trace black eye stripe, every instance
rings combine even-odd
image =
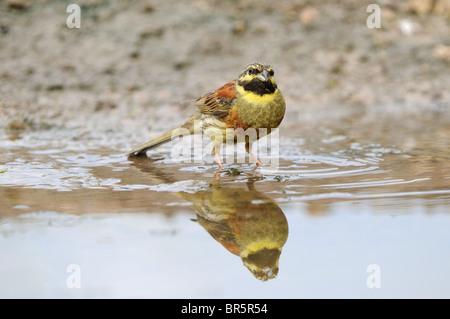
[[[256,76],[264,71],[266,75],[264,76],[274,76],[274,71],[271,65],[252,64],[254,65],[250,65],[245,69],[244,69],[242,75],[241,73],[240,77],[246,76],[246,75],[251,77],[252,78]]]

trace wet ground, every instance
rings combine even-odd
[[[174,162],[170,158],[171,143],[149,154],[150,158],[129,159],[124,155],[126,143],[116,139],[115,148],[105,147],[103,138],[81,143],[68,132],[50,132],[46,141],[44,133],[29,134],[15,140],[2,139],[10,145],[1,156],[0,193],[1,198],[0,241],[1,297],[183,297],[187,298],[282,297],[449,297],[450,275],[449,235],[450,169],[448,148],[417,141],[414,149],[406,151],[393,145],[359,143],[348,139],[345,135],[323,129],[302,139],[285,137],[280,139],[280,160],[278,169],[254,169],[253,164],[227,164],[219,179],[215,165]],[[81,288],[69,288],[67,281],[73,273],[66,270],[70,264],[79,267]],[[379,267],[379,288],[369,288],[367,281],[372,272],[368,265]],[[273,252],[264,252],[252,262],[246,254],[259,245],[272,247]],[[23,148],[23,144],[36,146]]]
[[[68,2],[47,0],[37,3],[18,0],[0,3],[0,297],[13,297],[288,298],[313,298],[450,297],[450,97],[449,1],[382,1],[382,28],[368,29],[366,4],[356,1],[334,2],[286,1],[193,1],[188,4],[175,1],[134,1],[80,0],[83,27],[71,30],[65,26]],[[255,171],[253,164],[227,164],[219,175],[210,157],[194,164],[187,158],[172,159],[174,141],[149,153],[149,158],[129,158],[124,154],[136,145],[182,122],[192,113],[194,99],[235,78],[247,64],[258,61],[274,65],[275,78],[287,101],[287,112],[279,131],[279,153],[260,156],[267,165]]]

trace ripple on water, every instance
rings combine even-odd
[[[376,196],[402,196],[406,194],[445,194],[450,187],[440,186],[438,191],[433,184],[437,178],[430,175],[431,171],[418,173],[413,170],[399,168],[418,162],[414,157],[403,155],[400,150],[378,144],[348,143],[347,139],[340,135],[322,140],[322,144],[332,147],[323,149],[307,148],[305,141],[298,145],[290,144],[280,149],[280,158],[266,156],[262,162],[279,161],[278,166],[274,167],[265,166],[254,172],[254,164],[226,164],[226,168],[234,167],[243,172],[236,176],[228,176],[225,169],[221,176],[224,180],[246,183],[249,176],[259,176],[262,183],[282,182],[283,189],[290,192],[289,196],[290,200],[308,200],[322,198],[358,198]],[[90,189],[108,189],[114,191],[128,191],[147,190],[157,192],[186,192],[193,193],[207,188],[217,170],[216,164],[171,162],[169,148],[163,148],[152,153],[148,165],[164,171],[174,178],[170,181],[137,180],[146,173],[137,171],[133,176],[128,175],[133,164],[121,153],[110,153],[91,150],[80,152],[62,152],[55,148],[43,149],[30,149],[24,156],[8,156],[15,159],[0,167],[5,170],[0,176],[0,184],[4,186],[50,189],[65,191],[83,188]],[[448,176],[442,176],[441,180],[449,181]],[[294,194],[301,195],[294,198]]]
[[[93,175],[89,167],[82,167],[85,162],[80,162],[76,165],[72,160],[71,165],[61,165],[61,162],[56,161],[50,162],[48,157],[43,164],[36,159],[28,163],[20,158],[6,164],[7,173],[0,176],[0,185],[7,186],[18,186],[26,188],[41,189],[52,189],[60,191],[66,191],[81,188],[107,188],[115,184],[120,182],[120,179],[114,178],[101,178]]]

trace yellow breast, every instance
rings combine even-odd
[[[236,102],[237,106],[237,111],[240,117],[249,126],[255,128],[275,128],[279,126],[285,114],[285,101],[283,96],[278,88],[272,94],[265,94],[261,96],[252,92],[244,90],[245,89],[237,84],[236,88],[238,95]]]

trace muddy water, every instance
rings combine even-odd
[[[368,297],[450,297],[450,152],[446,144],[423,140],[415,143],[413,148],[385,143],[366,143],[332,131],[302,138],[282,137],[280,141],[280,160],[278,169],[254,170],[251,164],[227,165],[224,172],[217,174],[215,165],[182,163],[169,160],[170,144],[151,153],[151,158],[128,159],[123,154],[131,145],[129,138],[118,139],[117,134],[79,137],[73,132],[49,131],[25,133],[19,136],[2,135],[3,148],[0,158],[0,297],[102,297],[227,298]]]

